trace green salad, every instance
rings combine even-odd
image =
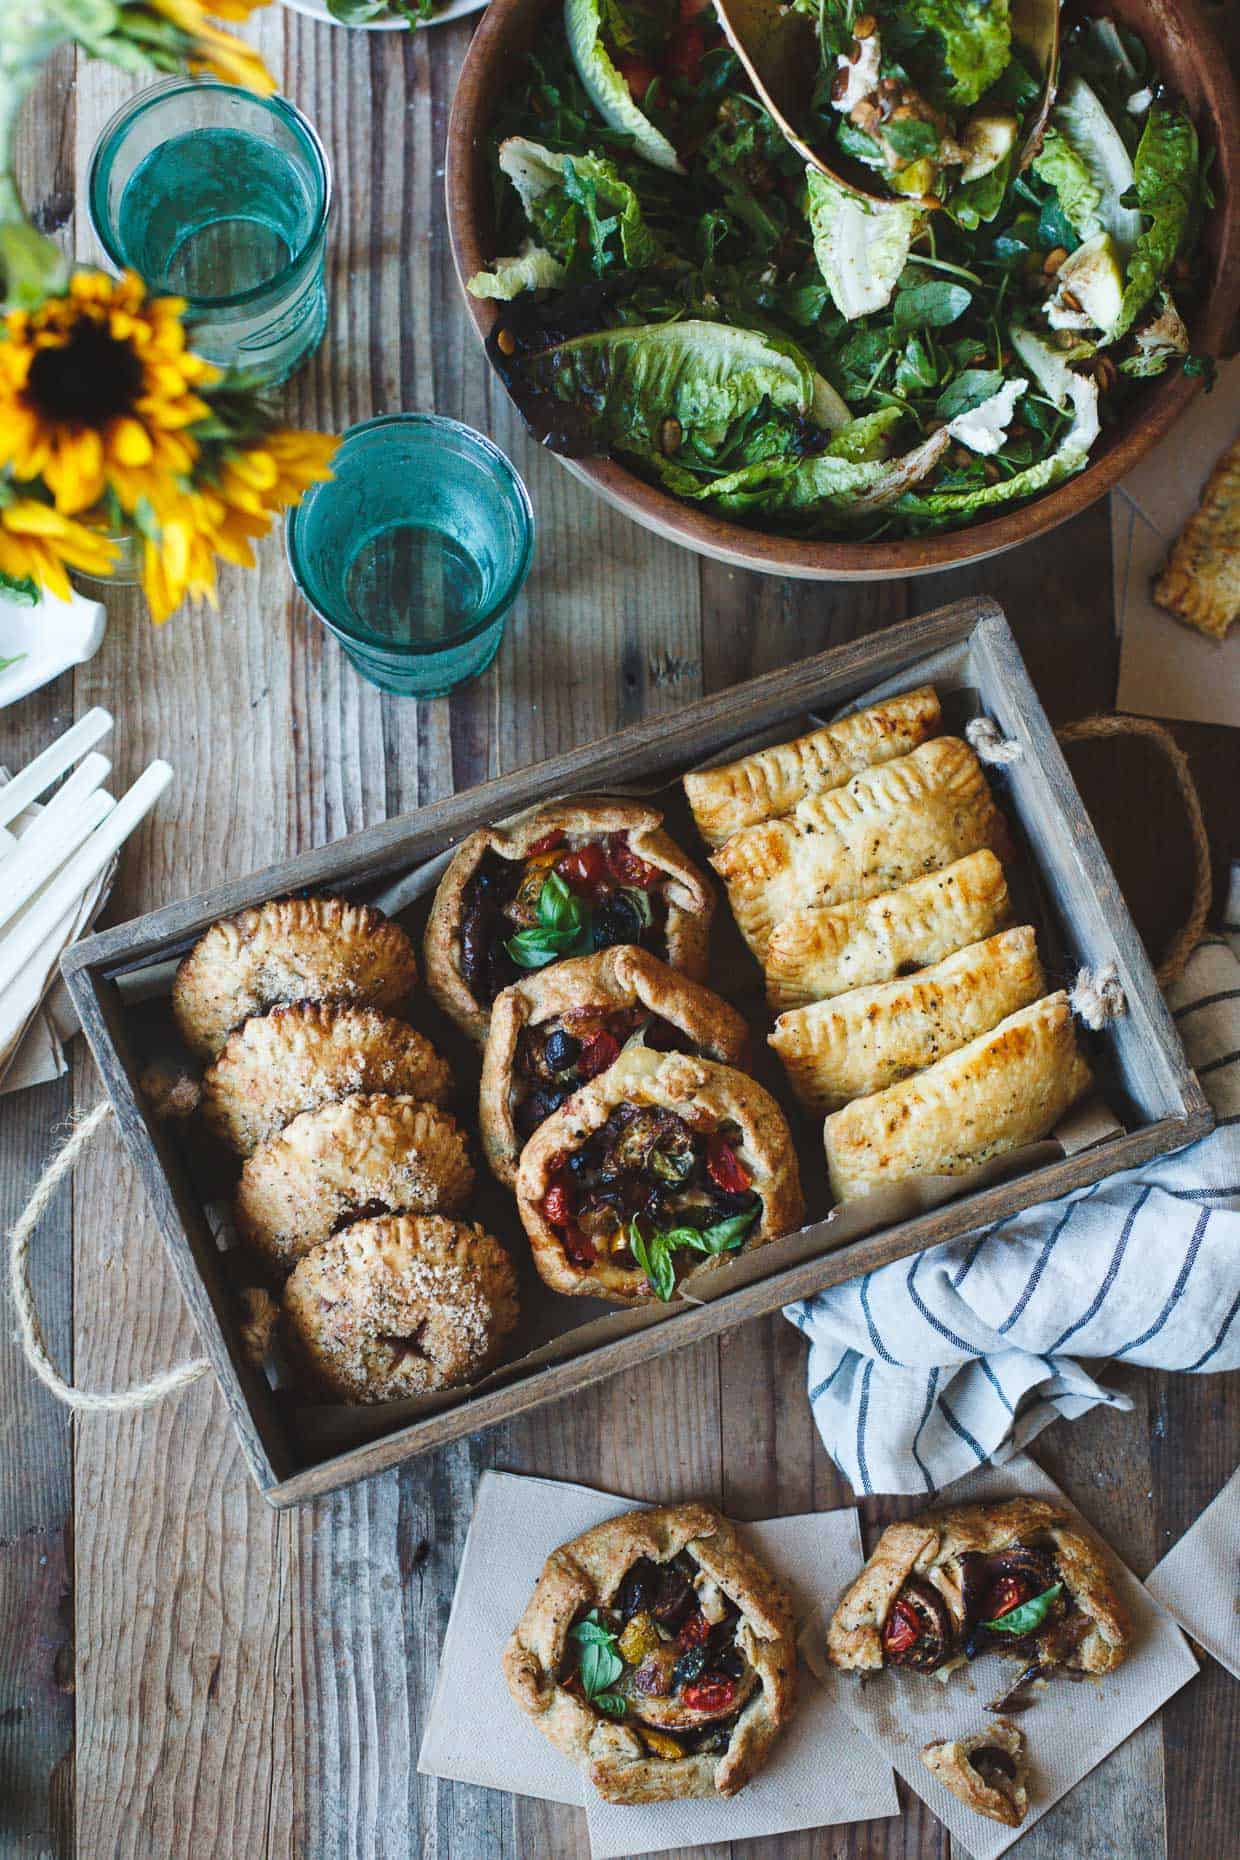
[[[1168,367],[1208,374],[1209,358],[1191,354],[1186,325],[1205,282],[1200,231],[1210,200],[1206,162],[1185,106],[1162,85],[1142,44],[1108,18],[1066,18],[1054,105],[1040,130],[1045,82],[1013,34],[1008,0],[795,1],[812,19],[819,66],[803,135],[833,173],[808,165],[757,99],[707,0],[565,0],[561,25],[549,25],[510,85],[493,134],[498,256],[467,288],[506,306],[489,340],[490,356],[529,423],[555,450],[612,455],[677,496],[757,527],[808,536],[912,535],[958,526],[1043,491],[1085,467],[1102,429]]]

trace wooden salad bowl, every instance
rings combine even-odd
[[[561,458],[562,463],[604,500],[653,532],[729,565],[794,577],[824,580],[882,580],[950,568],[1008,550],[1065,522],[1112,488],[1165,436],[1200,384],[1174,369],[1152,383],[1126,419],[1100,436],[1087,469],[1025,505],[960,529],[918,537],[869,541],[808,540],[762,532],[681,502],[611,457]],[[1141,36],[1165,80],[1184,96],[1205,146],[1216,149],[1211,179],[1215,200],[1204,238],[1211,281],[1189,331],[1194,352],[1220,356],[1231,347],[1240,306],[1240,104],[1225,54],[1199,0],[1110,0],[1090,10],[1104,11]],[[498,104],[556,0],[490,0],[463,64],[448,127],[445,180],[448,223],[457,275],[476,329],[485,342],[503,307],[464,293],[465,280],[495,258],[488,130]]]

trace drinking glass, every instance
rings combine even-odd
[[[289,101],[277,96],[262,98],[233,85],[205,79],[173,79],[140,93],[113,116],[94,147],[87,181],[91,225],[113,265],[135,269],[157,292],[186,298],[195,350],[218,364],[244,369],[270,385],[283,380],[308,357],[323,336],[327,312],[324,272],[325,231],[332,191],[327,157],[312,126]]]
[[[348,429],[334,459],[332,480],[313,485],[285,522],[289,565],[301,591],[364,678],[386,692],[422,697],[441,696],[486,669],[500,646],[506,614],[529,572],[535,534],[527,489],[505,455],[485,436],[454,420],[424,413],[378,417]]]

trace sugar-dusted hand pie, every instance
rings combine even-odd
[[[214,1059],[234,1029],[277,1004],[305,1001],[349,1002],[392,1010],[405,1000],[417,979],[414,952],[405,932],[376,908],[333,897],[277,899],[212,925],[180,964],[173,984],[173,1013],[186,1044],[203,1059]]]
[[[719,1265],[735,1252],[760,1246],[800,1225],[804,1210],[797,1161],[786,1119],[775,1100],[746,1073],[706,1060],[631,1044],[603,1075],[582,1087],[541,1125],[522,1152],[516,1187],[519,1208],[539,1274],[554,1290],[632,1304],[673,1297],[678,1278],[695,1267]]]
[[[477,1043],[485,1039],[495,997],[525,973],[618,944],[639,944],[694,980],[705,977],[714,894],[709,882],[662,829],[662,814],[636,802],[585,797],[543,807],[513,826],[480,829],[463,841],[440,882],[426,927],[424,953],[428,989],[442,1008]]]
[[[744,1018],[716,994],[681,975],[640,946],[623,945],[533,971],[500,994],[494,1003],[484,1056],[479,1101],[482,1142],[491,1170],[509,1187],[515,1184],[521,1149],[542,1123],[578,1089],[606,1071],[635,1036],[654,1051],[684,1051],[738,1067],[748,1058],[749,1032]]]
[[[1027,1741],[1021,1729],[1002,1718],[965,1737],[928,1743],[921,1752],[922,1763],[941,1783],[976,1813],[1010,1827],[1020,1827],[1028,1810],[1028,1762]]]
[[[827,1634],[829,1660],[842,1669],[872,1670],[888,1666],[925,1674],[944,1673],[993,1650],[1020,1662],[1023,1670],[1014,1687],[1061,1670],[1100,1675],[1116,1668],[1128,1655],[1131,1629],[1108,1555],[1063,1506],[1043,1499],[1025,1497],[929,1512],[885,1528],[867,1564],[834,1611]]]
[[[512,1696],[549,1741],[580,1766],[603,1799],[623,1805],[737,1793],[759,1769],[796,1703],[796,1658],[790,1605],[784,1590],[729,1523],[707,1506],[693,1503],[625,1514],[597,1525],[552,1553],[504,1653],[504,1671]]]

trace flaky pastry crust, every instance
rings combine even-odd
[[[1028,1810],[1027,1776],[1027,1744],[1023,1733],[1006,1719],[999,1719],[978,1731],[958,1740],[941,1740],[926,1744],[920,1754],[925,1767],[961,1801],[979,1814],[1012,1828],[1020,1826]],[[982,1753],[997,1752],[1006,1758],[1013,1772],[1010,1778],[1000,1770],[987,1768]]]
[[[791,1608],[784,1590],[764,1564],[744,1545],[734,1527],[708,1506],[692,1503],[624,1514],[592,1528],[552,1553],[503,1655],[504,1673],[513,1698],[550,1742],[581,1767],[604,1799],[621,1805],[737,1793],[761,1767],[778,1733],[791,1716],[796,1698],[796,1659]],[[642,1556],[666,1563],[686,1549],[741,1611],[737,1642],[761,1681],[737,1719],[727,1750],[717,1757],[706,1752],[675,1758],[653,1757],[628,1722],[612,1720],[558,1683],[570,1630],[578,1616],[596,1606],[610,1606],[628,1569]]]
[[[563,831],[572,840],[586,842],[613,833],[627,833],[631,849],[639,858],[666,871],[666,957],[670,966],[695,980],[703,980],[708,966],[710,925],[716,899],[710,882],[662,829],[662,813],[638,803],[603,797],[587,796],[550,804],[510,827],[486,827],[464,839],[439,883],[426,927],[423,949],[427,988],[444,1012],[478,1045],[485,1041],[492,1010],[473,994],[460,969],[460,934],[467,886],[488,850],[515,862],[525,859],[538,842],[554,831]]]
[[[641,1006],[680,1029],[704,1057],[741,1067],[749,1055],[749,1029],[743,1017],[712,991],[686,978],[640,946],[622,945],[536,970],[499,994],[494,1004],[484,1054],[479,1096],[479,1118],[483,1149],[492,1172],[507,1186],[514,1187],[522,1145],[513,1122],[512,1097],[518,1040],[523,1027],[538,1025],[573,1011],[596,1006],[606,1009]]]
[[[602,1259],[583,1267],[569,1260],[559,1236],[542,1213],[543,1200],[563,1157],[580,1147],[621,1103],[660,1107],[676,1113],[692,1126],[708,1132],[729,1121],[740,1128],[734,1149],[762,1203],[762,1212],[740,1250],[748,1252],[800,1226],[804,1211],[797,1158],[786,1119],[778,1104],[753,1078],[733,1068],[678,1054],[661,1054],[636,1044],[625,1049],[610,1069],[580,1089],[536,1131],[522,1153],[516,1183],[517,1204],[540,1277],[554,1290],[573,1295],[592,1295],[622,1304],[648,1304],[656,1296],[642,1272]],[[727,1258],[715,1258],[698,1270],[717,1269]]]
[[[391,1010],[405,1000],[417,979],[413,948],[404,930],[377,909],[335,897],[277,899],[214,924],[179,964],[172,991],[173,1013],[186,1044],[203,1059],[214,1059],[236,1027],[276,1005],[305,1000],[355,1002]]]

